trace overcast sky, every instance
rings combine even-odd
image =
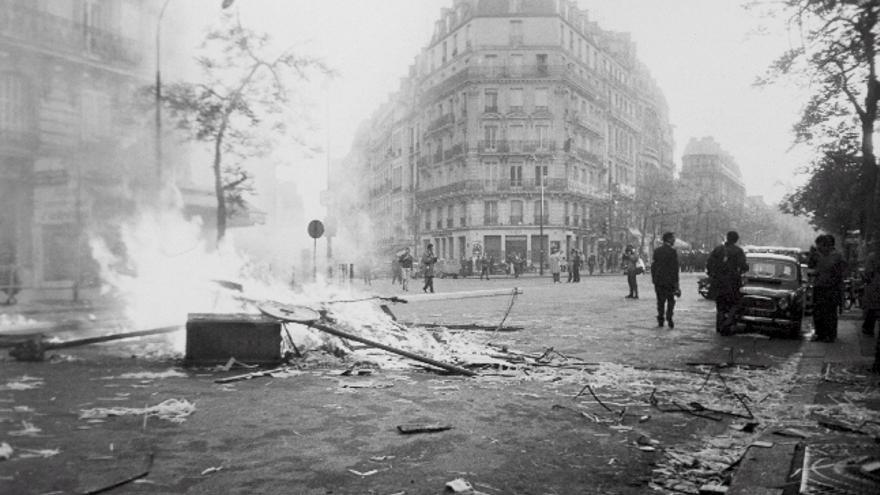
[[[743,9],[738,0],[578,0],[604,29],[628,32],[636,43],[638,56],[647,65],[668,99],[675,138],[675,163],[680,170],[682,150],[691,137],[713,136],[738,161],[749,195],[763,195],[768,202],[777,202],[796,182],[795,173],[808,157],[805,153],[787,152],[792,142],[791,128],[801,104],[789,84],[759,90],[751,85],[775,56],[788,46],[788,34],[778,27],[769,35],[759,36],[752,34],[760,23],[768,24]],[[329,146],[331,157],[338,158],[347,155],[357,127],[395,90],[422,47],[428,42],[442,7],[452,7],[452,0],[236,0],[244,24],[267,31],[285,44],[297,43],[301,50],[322,57],[341,74],[326,90],[315,91],[312,116],[323,128],[313,136],[316,145]],[[290,161],[304,195],[309,213],[318,218],[323,214],[315,192],[323,188],[326,156],[308,159],[290,154]],[[182,10],[179,14],[211,19],[203,10]],[[194,2],[181,5],[177,1],[181,9],[195,9]]]

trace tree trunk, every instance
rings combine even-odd
[[[217,220],[216,224],[217,230],[217,239],[218,245],[225,237],[227,221],[227,208],[226,204],[225,191],[223,191],[221,161],[222,155],[221,150],[221,146],[223,138],[223,132],[222,129],[215,139],[214,148],[214,155],[213,166],[215,195],[217,203]]]

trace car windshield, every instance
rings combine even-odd
[[[764,278],[768,278],[784,280],[796,280],[796,268],[794,264],[783,261],[769,260],[750,260],[748,264],[750,268],[746,274],[747,277]]]

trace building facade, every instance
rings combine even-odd
[[[574,2],[553,0],[455,0],[452,7],[443,10],[430,40],[395,94],[377,111],[354,146],[348,164],[370,178],[371,186],[365,202],[379,234],[375,237],[378,252],[433,243],[440,258],[462,260],[482,252],[500,261],[515,253],[536,265],[554,248],[569,251],[575,248],[591,253],[629,239],[633,220],[626,207],[634,198],[638,183],[648,167],[674,174],[672,133],[665,100],[644,66],[636,60],[635,48],[628,35],[601,30]]]
[[[690,138],[683,152],[680,179],[693,192],[696,200],[693,215],[691,237],[698,247],[709,249],[718,243],[721,233],[716,231],[718,225],[732,228],[739,224],[746,199],[746,193],[741,171],[734,158],[727,152],[712,137]]]
[[[46,291],[51,298],[55,289],[61,299],[95,276],[85,232],[102,230],[105,226],[96,221],[130,210],[138,190],[151,179],[138,158],[149,152],[142,140],[122,138],[121,130],[127,128],[126,115],[131,115],[130,98],[151,81],[143,70],[145,55],[152,43],[141,19],[156,17],[156,3],[143,0],[0,0],[0,185],[0,266],[16,268],[22,286]]]

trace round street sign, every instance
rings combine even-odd
[[[308,226],[308,234],[314,239],[320,238],[324,232],[324,226],[322,222],[318,220],[312,220]]]

